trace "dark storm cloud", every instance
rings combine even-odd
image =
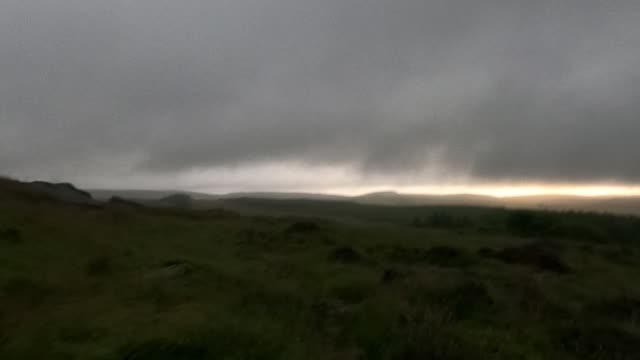
[[[410,177],[414,174],[461,174],[481,181],[511,179],[583,182],[605,180],[636,182],[640,180],[640,141],[640,3],[635,0],[538,0],[351,0],[119,1],[65,0],[52,2],[0,0],[0,172],[29,176],[71,178],[110,172],[116,174],[178,174],[187,170],[244,166],[288,161],[320,166],[351,166],[362,176]]]

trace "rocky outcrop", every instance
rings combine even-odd
[[[79,189],[69,183],[52,183],[41,181],[29,182],[29,186],[33,191],[45,194],[52,198],[65,202],[82,203],[91,202],[93,199],[90,193]]]

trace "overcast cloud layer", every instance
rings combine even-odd
[[[0,173],[24,177],[78,181],[87,186],[185,186],[225,190],[264,189],[310,189],[390,183],[425,185],[447,181],[489,182],[508,181],[582,183],[607,181],[640,184],[640,1],[636,0],[212,0],[138,0],[134,1],[60,0],[56,1],[0,0]]]

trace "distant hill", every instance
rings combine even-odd
[[[549,195],[537,196],[526,196],[499,198],[490,196],[467,194],[437,195],[411,194],[404,194],[391,191],[370,193],[358,196],[345,196],[326,194],[291,192],[241,192],[225,194],[209,194],[197,192],[186,192],[170,190],[89,190],[95,199],[104,200],[114,197],[145,202],[161,200],[178,193],[188,195],[194,202],[194,206],[198,208],[207,208],[219,206],[218,201],[234,199],[300,200],[344,201],[361,204],[395,206],[427,206],[434,205],[455,206],[500,207],[529,209],[568,210],[611,213],[618,214],[640,215],[640,197],[594,197]]]
[[[218,197],[228,199],[245,198],[268,199],[276,199],[287,200],[296,199],[319,200],[350,200],[350,197],[337,195],[312,193],[292,192],[235,192],[230,194],[221,195]]]
[[[477,206],[502,206],[503,204],[500,199],[488,196],[465,194],[443,195],[404,194],[393,192],[377,192],[350,198],[354,201],[365,204],[388,205],[454,205]]]
[[[53,183],[41,181],[27,182],[23,182],[7,178],[0,178],[0,188],[6,196],[21,198],[28,198],[32,200],[55,200],[72,203],[90,203],[94,202],[92,195],[88,192],[79,189],[69,183]]]
[[[102,200],[106,200],[113,197],[138,200],[159,200],[178,193],[186,194],[195,199],[214,199],[219,198],[219,196],[210,194],[195,192],[172,190],[139,190],[135,189],[127,190],[101,189],[90,189],[89,192],[97,199]]]
[[[195,200],[206,200],[225,199],[246,198],[273,199],[306,199],[329,200],[340,200],[351,199],[348,197],[337,195],[290,192],[237,192],[225,194],[210,194],[198,192],[171,190],[123,190],[101,189],[93,189],[88,191],[97,199],[105,200],[115,196],[120,198],[140,200],[159,200],[177,194],[187,194]]]

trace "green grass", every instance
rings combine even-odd
[[[384,207],[332,202],[242,200],[264,215],[239,215],[223,211],[154,210],[123,205],[85,206],[0,194],[0,359],[8,359],[438,359],[638,359],[640,352],[640,291],[635,281],[640,276],[639,219],[576,213],[515,212],[502,209],[439,207]],[[567,266],[567,272],[551,271],[539,256],[549,256]],[[305,219],[286,215],[295,212]]]

